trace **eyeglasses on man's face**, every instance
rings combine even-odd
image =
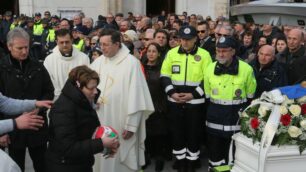
[[[221,36],[226,37],[230,35],[225,34],[217,33],[215,34],[219,37],[223,37]]]
[[[197,31],[198,35],[200,33],[205,33],[207,31],[205,30],[199,30]]]
[[[148,41],[153,39],[147,38],[143,38],[144,41]]]

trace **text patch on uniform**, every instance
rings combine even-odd
[[[178,65],[173,65],[172,68],[172,73],[175,74],[179,74],[180,72],[180,66]]]

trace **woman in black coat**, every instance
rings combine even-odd
[[[97,86],[99,83],[99,77],[97,73],[85,66],[80,66],[75,68],[69,73],[69,77],[58,99],[53,106],[49,114],[50,121],[49,136],[50,140],[46,156],[46,172],[92,172],[92,166],[94,163],[94,154],[102,152],[105,147],[109,148],[114,152],[116,152],[118,146],[118,142],[116,138],[105,137],[101,139],[91,139],[95,131],[100,124],[94,106],[95,106],[94,101],[98,94]]]
[[[149,43],[147,51],[147,58],[143,63],[145,71],[146,78],[151,95],[155,110],[155,112],[149,116],[146,122],[146,132],[147,132],[145,144],[146,146],[146,155],[147,153],[146,162],[150,158],[149,156],[155,157],[156,161],[155,171],[162,171],[164,164],[164,152],[166,148],[166,143],[168,131],[166,115],[167,107],[167,97],[164,91],[161,86],[160,80],[161,58],[161,50],[160,46],[156,43]]]

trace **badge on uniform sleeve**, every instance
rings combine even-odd
[[[200,61],[201,60],[201,56],[199,55],[195,55],[194,58],[195,61]]]
[[[218,89],[216,88],[214,89],[212,89],[212,94],[214,95],[218,95]]]
[[[240,89],[236,89],[235,94],[234,100],[235,99],[242,99],[241,94],[242,94],[242,90]]]
[[[178,65],[173,65],[172,68],[172,73],[175,74],[179,74],[180,72],[180,66]]]

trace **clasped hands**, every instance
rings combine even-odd
[[[177,104],[178,103],[185,103],[193,99],[193,95],[190,93],[175,93],[171,95],[171,98],[175,100]]]

